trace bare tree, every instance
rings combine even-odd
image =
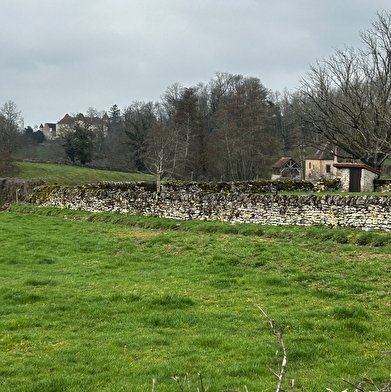
[[[306,145],[311,143],[305,135],[305,129],[295,109],[295,105],[298,103],[295,95],[284,91],[282,95],[276,92],[271,103],[274,112],[273,116],[276,122],[277,134],[279,141],[279,149],[282,156],[289,156],[299,160],[301,156],[300,152]]]
[[[303,100],[303,119],[311,125],[328,140],[349,156],[359,160],[379,170],[391,151],[391,12],[384,12],[378,15],[378,19],[372,23],[372,28],[360,34],[363,45],[363,49],[356,49],[349,47],[337,50],[327,60],[319,61],[311,67],[306,77],[302,80],[300,92]]]
[[[18,146],[20,137],[22,133],[23,127],[23,119],[21,113],[18,109],[16,104],[12,101],[7,101],[1,106],[0,111],[0,150],[14,152]]]
[[[149,131],[154,125],[156,123],[155,110],[155,104],[151,101],[147,102],[135,101],[130,104],[124,111],[124,130],[127,137],[127,147],[132,158],[135,169],[142,172],[146,171],[146,166],[144,161],[145,157],[145,145],[144,141]]]
[[[225,178],[229,180],[245,180],[268,176],[270,167],[277,154],[277,140],[276,123],[273,117],[273,113],[267,100],[268,91],[257,78],[241,77],[232,78],[235,82],[234,88],[227,95],[220,98],[215,117],[214,142],[221,171]]]
[[[116,104],[111,106],[108,115],[108,127],[107,134],[105,138],[105,149],[107,165],[112,170],[135,170],[135,167],[132,161],[132,157],[127,144],[127,136],[125,130],[123,114]]]
[[[177,146],[178,144],[178,165],[177,172],[182,179],[191,180],[198,179],[205,176],[206,170],[205,143],[205,133],[202,124],[202,118],[200,110],[199,103],[195,88],[185,88],[177,104],[175,115],[172,118],[171,125],[174,129],[174,133],[178,136]]]
[[[160,191],[162,178],[164,177],[169,178],[175,174],[178,160],[178,148],[179,138],[176,129],[169,124],[169,119],[162,105],[157,104],[155,105],[156,115],[156,121],[148,131],[143,143],[144,155],[144,162],[148,171],[156,176],[156,184],[158,192]]]
[[[177,108],[178,103],[181,99],[183,93],[184,87],[179,83],[175,83],[172,85],[167,87],[166,91],[165,92],[161,97],[161,102],[166,113],[167,113],[168,117],[171,117],[175,115]]]

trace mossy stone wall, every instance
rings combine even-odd
[[[30,199],[31,202],[39,205],[73,209],[79,209],[94,212],[113,212],[170,218],[185,220],[218,220],[231,223],[249,223],[279,225],[322,225],[360,228],[364,230],[377,229],[391,230],[391,196],[356,196],[330,195],[322,196],[312,193],[302,196],[270,193],[270,182],[268,183],[269,194],[260,193],[260,184],[252,183],[201,184],[189,183],[184,186],[177,183],[166,185],[161,193],[150,192],[146,183],[110,183],[96,184],[79,187],[41,186],[36,188]]]

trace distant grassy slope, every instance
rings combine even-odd
[[[153,181],[154,177],[150,175],[135,173],[130,173],[92,169],[67,165],[49,164],[43,163],[17,162],[20,171],[15,177],[23,179],[42,179],[48,184],[52,184],[56,183],[60,185],[80,185],[88,183],[107,181],[123,182],[134,181]]]

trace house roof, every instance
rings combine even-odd
[[[314,153],[304,158],[307,160],[333,160],[334,158],[334,154],[331,145],[328,143],[323,143],[316,149]]]
[[[88,120],[92,123],[99,123],[103,121],[105,121],[109,119],[109,118],[106,112],[102,117],[103,118],[97,117],[87,117],[83,115],[85,114],[79,113],[74,117],[71,116],[67,113],[59,122],[58,120],[58,124],[72,124],[75,120],[78,121],[82,122]]]
[[[368,165],[361,163],[356,163],[346,162],[344,163],[334,163],[334,165],[333,166],[341,169],[358,168],[364,169],[378,175],[382,174],[380,173],[382,172]]]
[[[67,113],[59,122],[58,120],[58,124],[68,124],[72,122],[73,120],[73,118]]]
[[[290,157],[282,157],[271,167],[274,169],[280,169],[285,167],[296,168],[301,168],[301,167],[295,160]]]

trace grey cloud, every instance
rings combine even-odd
[[[135,100],[158,100],[168,86],[176,82],[186,85],[205,83],[218,71],[238,73],[259,78],[266,87],[273,90],[293,89],[298,86],[300,77],[304,75],[310,63],[329,55],[335,47],[360,44],[359,31],[368,29],[377,12],[389,8],[389,0],[276,0],[272,2],[264,0],[117,0],[113,2],[106,0],[5,0],[2,4],[0,31],[0,81],[2,88],[0,92],[0,104],[10,99],[15,101],[24,115],[27,126],[47,121],[56,121],[67,112],[85,111],[90,106],[106,110],[115,103],[122,107]]]

